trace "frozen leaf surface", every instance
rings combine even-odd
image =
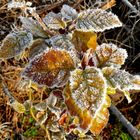
[[[64,50],[48,49],[46,51],[37,56],[32,60],[31,60],[29,64],[25,69],[23,73],[23,76],[25,76],[31,79],[35,82],[36,82],[40,85],[47,85],[47,86],[52,88],[53,87],[59,87],[65,85],[68,79],[70,70],[71,70],[74,68],[74,64],[73,60],[67,51]]]
[[[47,38],[48,36],[47,32],[43,30],[43,29],[37,21],[31,18],[24,17],[20,17],[20,19],[22,23],[23,28],[24,28],[29,31],[36,37],[38,37]]]
[[[111,67],[105,67],[104,69],[103,67],[103,72],[105,77],[107,78],[109,85],[110,85],[115,88],[119,88],[117,89],[124,91],[136,90],[140,90],[140,76],[136,75],[132,75],[124,70],[121,70],[117,68]]]
[[[107,107],[108,108],[110,105],[110,100],[106,93],[106,82],[103,76],[101,71],[97,68],[93,67],[87,67],[85,70],[77,69],[71,72],[70,79],[70,84],[66,86],[65,91],[64,89],[65,102],[71,115],[76,116],[78,116],[80,123],[80,128],[81,128],[86,131],[89,130],[95,135],[100,133],[101,131],[105,126],[108,120],[109,115]]]
[[[104,11],[106,10],[98,9],[89,9],[84,11],[80,13],[79,13],[76,25],[76,27],[78,30],[87,31],[102,32],[106,30],[107,29],[111,29],[113,28],[122,26],[122,24],[119,20],[117,16],[110,12]]]
[[[15,32],[8,34],[4,40],[3,41],[1,46],[0,47],[0,58],[8,59],[20,54],[23,50],[24,52],[24,49],[30,46],[32,42],[33,38],[31,33],[24,31],[18,31],[20,32]]]
[[[54,36],[51,38],[45,41],[49,44],[49,45],[53,47],[53,49],[64,50],[68,52],[73,59],[75,64],[78,63],[79,59],[78,61],[76,50],[75,47],[71,42],[71,36],[67,35],[58,35]]]
[[[75,20],[78,16],[78,14],[75,9],[74,9],[71,7],[67,5],[63,5],[62,9],[61,10],[62,17],[66,20],[71,21],[71,20]]]
[[[96,49],[97,43],[97,34],[92,32],[86,32],[75,30],[72,37],[72,42],[74,43],[75,47],[78,52],[85,52],[87,49],[92,48],[94,50]]]
[[[51,29],[57,30],[61,28],[65,28],[66,25],[64,21],[62,20],[61,15],[62,14],[56,14],[52,12],[50,12],[50,14],[49,12],[43,20],[47,27]]]
[[[29,52],[28,50],[29,54],[29,58],[31,59],[35,57],[37,55],[41,53],[48,48],[48,45],[46,44],[44,39],[38,39],[34,40],[32,44],[29,48]]]
[[[118,48],[115,44],[109,43],[110,44],[103,43],[103,44],[97,47],[95,52],[93,56],[93,61],[94,61],[96,66],[99,67],[112,66],[112,65],[116,67],[119,67],[124,64],[125,60],[127,57],[128,56],[126,50],[121,48]]]

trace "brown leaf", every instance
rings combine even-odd
[[[36,82],[41,85],[46,85],[49,87],[60,87],[64,85],[67,81],[69,76],[70,70],[72,70],[74,68],[74,64],[73,60],[67,51],[63,50],[59,50],[49,49],[34,58],[25,69],[24,73],[23,71],[23,76],[27,77],[35,82]]]

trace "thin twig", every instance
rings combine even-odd
[[[138,129],[135,128],[124,116],[118,109],[116,109],[118,108],[113,105],[111,105],[110,109],[112,112],[119,120],[122,124],[122,125],[126,127],[128,131],[135,140],[140,140],[140,131],[139,133]]]
[[[127,0],[122,0],[122,2],[130,8],[133,12],[138,13],[140,12]]]

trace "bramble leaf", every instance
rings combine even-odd
[[[94,50],[96,49],[97,43],[97,34],[92,32],[86,32],[75,30],[72,37],[72,42],[74,43],[75,47],[78,52],[85,52],[87,49],[92,48]]]
[[[79,59],[78,59],[75,47],[71,42],[71,36],[69,35],[58,35],[54,36],[51,38],[45,41],[51,46],[52,46],[53,49],[59,49],[60,50],[61,49],[67,51],[73,59],[73,60],[75,64],[79,62]]]
[[[47,110],[48,107],[54,107],[55,106],[57,101],[57,97],[52,94],[48,95],[50,96],[44,101],[46,102],[41,102],[37,104],[34,106],[36,110],[40,111],[44,111]]]
[[[37,55],[41,53],[48,48],[48,45],[46,44],[44,39],[37,39],[35,40],[34,40],[32,44],[29,48],[28,52],[29,54],[29,58],[31,59],[35,57]]]
[[[127,57],[128,56],[126,50],[121,48],[119,48],[114,44],[110,43],[108,44],[104,43],[101,45],[97,46],[96,50],[93,56],[93,61],[97,67],[98,67],[112,66],[119,67],[124,64],[125,60]]]
[[[100,133],[101,131],[105,126],[108,120],[109,115],[107,107],[108,108],[110,105],[110,99],[107,95],[106,92],[106,82],[104,77],[103,77],[102,73],[98,68],[92,67],[87,67],[85,70],[77,69],[71,72],[70,79],[70,84],[66,86],[65,90],[64,91],[65,102],[69,111],[71,115],[76,116],[79,118],[80,124],[80,128],[81,128],[86,131],[89,130],[95,135]]]
[[[27,77],[35,82],[36,82],[40,85],[46,85],[51,88],[54,87],[60,87],[64,85],[67,81],[69,76],[70,70],[72,70],[74,68],[74,64],[73,60],[67,51],[64,50],[48,49],[42,53],[31,60],[29,64],[25,69],[23,73],[23,76]]]
[[[24,17],[20,17],[20,19],[22,23],[23,28],[24,28],[29,31],[34,35],[32,36],[44,38],[48,38],[48,36],[47,32],[43,30],[43,29],[37,21],[31,18]]]
[[[106,67],[102,70],[104,74],[104,75],[109,81],[109,82],[112,86],[113,87],[117,88],[121,90],[127,90],[125,91],[136,90],[140,90],[140,76],[138,75],[132,75],[124,70],[121,70],[117,68],[111,67]]]
[[[67,5],[63,5],[62,9],[61,10],[62,17],[66,20],[70,21],[75,20],[78,16],[78,12],[77,14],[76,10],[71,7]]]
[[[18,32],[13,32],[7,35],[5,39],[3,41],[1,46],[0,47],[0,58],[7,59],[8,59],[20,54],[23,50],[24,52],[24,49],[30,46],[32,42],[33,38],[31,33],[24,31],[20,31]]]
[[[43,18],[43,20],[47,27],[51,29],[57,30],[61,28],[65,28],[66,27],[66,23],[62,20],[61,14],[56,14],[52,12],[51,12],[47,14],[45,18]]]
[[[106,77],[108,84],[108,86],[113,88],[118,89],[123,92],[126,97],[130,103],[130,101],[131,101],[129,97],[129,93],[128,92],[132,90],[135,91],[140,91],[140,76],[136,75],[134,75],[134,76],[124,70],[121,70],[117,68],[111,67],[106,67],[102,70],[103,72],[105,77]]]
[[[83,11],[80,13],[79,13],[76,25],[76,29],[79,30],[85,31],[85,32],[89,31],[98,32],[102,32],[108,29],[112,29],[113,28],[122,26],[122,24],[119,20],[117,16],[110,12],[104,11],[106,10],[98,9],[89,9],[84,11]]]

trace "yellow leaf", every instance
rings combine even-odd
[[[70,79],[70,84],[68,84],[65,88],[64,92],[65,102],[67,106],[69,112],[72,116],[76,116],[79,118],[79,122],[78,129],[83,131],[81,132],[86,133],[89,129],[93,134],[94,135],[98,135],[105,126],[108,121],[109,116],[108,107],[110,106],[111,102],[109,97],[106,92],[106,82],[100,70],[94,67],[89,67],[84,70],[78,69],[75,70],[71,72]]]
[[[79,52],[83,51],[84,53],[87,49],[92,48],[94,51],[96,49],[97,43],[97,34],[93,32],[86,32],[75,30],[73,34],[73,36],[72,40],[76,48]]]

